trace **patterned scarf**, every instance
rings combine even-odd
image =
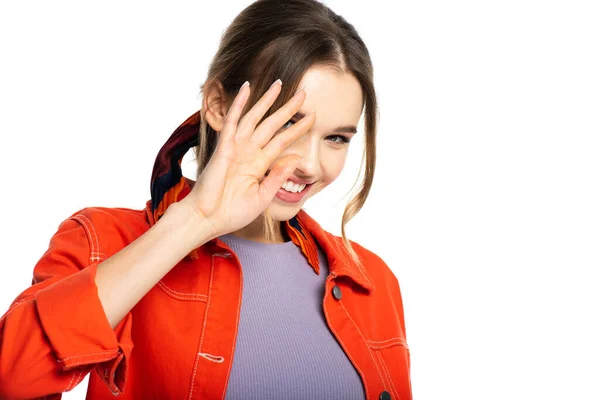
[[[159,151],[155,161],[151,178],[151,211],[154,218],[151,224],[160,219],[170,204],[179,201],[189,194],[195,182],[183,176],[181,168],[182,159],[189,149],[199,144],[200,114],[199,110],[186,119],[173,133]],[[284,223],[286,232],[293,242],[299,247],[309,263],[318,275],[319,271],[317,245],[312,237],[296,215]],[[195,249],[189,256],[197,259],[197,253]]]

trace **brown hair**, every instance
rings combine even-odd
[[[365,145],[360,166],[367,164],[359,192],[346,204],[341,225],[343,244],[355,263],[361,264],[359,258],[346,237],[345,224],[358,213],[366,201],[373,181],[376,159],[376,129],[378,113],[376,95],[373,82],[373,67],[367,48],[354,27],[342,17],[317,0],[258,0],[243,10],[223,33],[219,47],[209,67],[206,81],[201,86],[201,93],[211,89],[215,82],[220,82],[231,102],[245,80],[250,81],[252,90],[243,113],[253,106],[274,81],[279,78],[284,82],[281,93],[259,123],[278,109],[292,97],[306,71],[311,67],[322,66],[331,68],[340,74],[349,73],[359,81],[363,94]],[[216,147],[217,135],[204,118],[206,110],[201,110],[200,139],[195,151],[198,164],[197,177],[201,174]],[[268,242],[274,242],[275,224],[265,208],[264,217],[265,235]],[[357,185],[359,174],[351,190]]]

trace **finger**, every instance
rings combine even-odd
[[[238,130],[236,136],[238,138],[243,138],[251,136],[257,124],[272,105],[280,93],[282,85],[280,79],[277,79],[271,86],[261,97],[256,103],[243,117],[238,125]]]
[[[242,112],[249,97],[250,92],[249,83],[247,80],[241,87],[238,93],[234,99],[225,117],[223,129],[219,136],[219,140],[228,140],[232,138],[237,130],[239,120]]]
[[[262,148],[273,136],[298,110],[303,103],[306,97],[306,93],[302,88],[295,93],[290,100],[275,112],[262,122],[258,128],[256,128],[250,140]]]
[[[222,193],[225,187],[230,167],[233,163],[233,158],[223,147],[220,149],[216,149],[212,155],[202,173],[203,182],[209,187],[207,189],[213,193]]]
[[[291,127],[284,130],[276,136],[262,149],[267,163],[272,163],[281,153],[281,152],[302,135],[310,130],[316,120],[316,113],[314,112],[309,113]]]
[[[268,176],[265,177],[259,187],[259,202],[262,208],[266,208],[273,199],[280,188],[293,172],[302,160],[304,158],[297,155],[288,155],[274,164]]]

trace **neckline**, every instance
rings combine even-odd
[[[286,241],[281,243],[268,243],[256,241],[236,236],[231,233],[228,233],[221,236],[220,235],[220,239],[227,243],[227,242],[241,245],[242,246],[262,249],[275,251],[280,250],[285,250],[297,247],[297,245],[291,240]]]

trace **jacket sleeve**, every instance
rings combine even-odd
[[[409,371],[410,371],[411,365],[410,349],[407,342],[406,335],[406,329],[404,311],[403,301],[398,279],[393,273],[392,275],[391,284],[392,302],[399,321],[404,339],[404,344],[406,347],[408,354]]]
[[[60,398],[60,393],[73,389],[90,371],[95,370],[114,394],[120,394],[124,389],[126,371],[132,347],[130,312],[113,330],[103,310],[95,283],[95,277],[100,258],[96,233],[93,227],[80,222],[90,220],[73,218],[75,214],[61,223],[56,233],[51,237],[49,247],[34,267],[32,285],[18,296],[0,320],[0,399],[16,399],[40,397],[54,394],[54,398]]]
[[[404,313],[403,301],[400,289],[399,282],[396,276],[392,273],[391,286],[392,300],[394,307],[394,309],[400,322],[402,333],[406,340],[406,329]]]

